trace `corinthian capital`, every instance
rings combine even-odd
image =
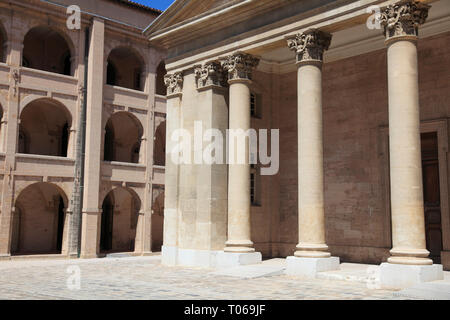
[[[197,84],[197,88],[199,89],[210,86],[216,86],[220,87],[224,86],[224,82],[225,78],[223,69],[219,61],[211,61],[213,62],[208,62],[202,65],[195,66],[195,73]]]
[[[418,1],[406,0],[389,6],[383,9],[380,18],[380,22],[384,27],[384,31],[387,41],[396,37],[418,37],[418,27],[425,22],[428,16],[428,12],[431,6]]]
[[[171,74],[167,74],[164,78],[165,85],[167,86],[167,94],[168,96],[176,94],[180,94],[182,93],[183,83],[183,77],[182,72],[176,72],[178,73]]]
[[[228,80],[252,80],[252,76],[253,70],[257,67],[259,63],[259,59],[249,54],[241,53],[236,53],[227,57],[222,61],[222,66],[224,70],[228,72]]]
[[[326,32],[314,29],[311,29],[304,32],[305,33],[300,33],[291,38],[287,38],[288,46],[291,50],[296,52],[297,63],[322,63],[324,51],[328,49],[331,43],[332,35]]]

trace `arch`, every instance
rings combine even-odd
[[[133,252],[135,249],[135,245],[137,233],[137,227],[140,209],[141,209],[141,200],[135,191],[129,188],[119,187],[110,191],[105,197],[102,204],[101,232],[100,237],[100,250],[102,253],[121,252]]]
[[[3,25],[1,21],[0,22],[0,62],[6,63],[7,53],[7,44],[8,40],[7,38],[7,34]]]
[[[15,211],[13,215],[13,228],[11,246],[11,254],[16,255],[41,254],[60,254],[62,247],[66,211],[68,204],[68,199],[64,191],[58,186],[51,183],[39,182],[30,185],[23,189],[19,194],[15,202]]]
[[[157,68],[156,83],[156,87],[155,91],[157,95],[161,95],[166,96],[167,94],[167,88],[165,84],[164,78],[167,73],[165,66],[165,62],[163,61],[161,61]]]
[[[47,26],[36,26],[28,31],[24,38],[23,45],[22,66],[36,69],[51,72],[72,76],[73,74],[72,58],[74,55],[74,47],[72,42],[68,36],[63,32],[55,28]]]
[[[141,141],[143,134],[143,128],[141,122],[131,113],[124,111],[115,112],[109,119],[105,127],[104,152],[104,161],[112,161],[132,163],[139,163],[139,157],[141,146]]]
[[[152,207],[152,248],[152,252],[160,252],[162,249],[163,242],[164,208],[164,190],[159,189],[154,191],[159,193],[153,202]]]
[[[155,133],[154,140],[154,151],[153,155],[154,159],[154,164],[160,166],[165,166],[166,154],[166,121],[163,121],[163,122],[159,124]]]
[[[48,98],[41,98],[30,101],[21,111],[20,116],[18,153],[52,156],[67,157],[68,151],[69,131],[72,125],[72,120],[70,112],[63,104],[56,100]]]
[[[107,60],[107,73],[106,77],[108,85],[118,86],[135,90],[144,91],[146,69],[145,60],[138,51],[131,47],[125,46],[120,46],[113,49],[109,54]]]

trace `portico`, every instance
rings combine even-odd
[[[172,133],[178,128],[193,133],[195,121],[201,120],[205,129],[275,129],[280,129],[280,171],[274,176],[259,175],[261,164],[251,165],[248,148],[245,164],[170,164],[172,140],[166,148],[166,204],[163,261],[171,265],[222,267],[259,263],[262,257],[287,257],[287,274],[315,277],[316,272],[339,269],[339,261],[381,264],[381,281],[385,287],[405,287],[415,282],[437,280],[442,277],[442,265],[430,259],[428,247],[435,236],[427,233],[424,209],[421,137],[421,122],[434,118],[447,118],[446,110],[438,113],[430,102],[420,100],[421,87],[433,71],[420,67],[428,57],[433,58],[431,51],[421,53],[420,44],[443,43],[449,36],[450,6],[444,1],[386,1],[380,4],[380,28],[368,28],[370,1],[347,4],[339,1],[305,1],[287,4],[282,1],[236,2],[226,5],[210,0],[204,9],[197,9],[188,1],[178,1],[145,31],[151,43],[168,49],[167,67],[169,88],[167,141],[171,141]],[[442,264],[449,269],[447,239],[450,235],[448,208],[441,204]],[[396,281],[399,273],[408,274],[404,280]],[[434,93],[441,98],[446,90],[438,89]],[[389,154],[383,154],[383,145],[389,145]],[[278,21],[273,21],[273,12],[279,12]],[[388,135],[382,135],[383,127],[388,127]],[[221,22],[210,23],[218,15]],[[387,157],[388,164],[383,165],[382,157]],[[440,77],[436,82],[445,83]]]

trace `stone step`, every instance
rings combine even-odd
[[[431,282],[422,283],[395,293],[394,295],[407,298],[419,299],[428,300],[450,300],[450,282],[446,281],[435,281]]]
[[[226,276],[235,277],[243,279],[252,279],[265,277],[269,277],[283,275],[285,272],[285,266],[280,266],[268,265],[258,264],[260,265],[241,266],[228,269],[224,269],[217,271],[212,272],[209,274],[220,276]]]

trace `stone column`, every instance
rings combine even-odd
[[[381,281],[383,286],[392,287],[405,287],[423,281],[437,280],[442,272],[442,266],[432,266],[433,263],[426,248],[423,193],[420,129],[419,90],[418,77],[418,62],[417,53],[418,27],[425,22],[430,6],[417,1],[402,1],[383,9],[381,16],[381,23],[385,29],[388,64],[389,115],[390,163],[392,232],[393,247],[388,263],[382,265]],[[431,268],[420,268],[426,266]]]
[[[167,87],[167,109],[166,142],[165,188],[164,222],[162,255],[162,264],[167,265],[176,265],[178,252],[178,198],[179,176],[179,165],[173,162],[171,152],[174,148],[176,144],[171,138],[174,131],[180,128],[181,106],[183,83],[183,74],[179,72],[172,74],[165,75],[165,83]]]
[[[102,123],[103,105],[104,69],[104,38],[105,28],[104,21],[98,18],[94,18],[92,23],[88,63],[87,96],[86,137],[85,173],[84,184],[84,194],[83,201],[81,253],[81,258],[96,258],[99,252],[101,221],[101,217],[102,211],[99,196],[101,177],[101,165],[102,155],[101,155],[103,132]]]
[[[326,244],[325,233],[324,198],[323,138],[322,103],[322,74],[323,54],[330,46],[332,35],[315,29],[311,29],[288,39],[288,45],[290,49],[296,52],[298,72],[298,176],[299,210],[298,214],[299,232],[299,242],[295,256],[288,258],[288,266],[287,271],[292,274],[315,277],[316,272],[339,269],[339,258],[331,257]]]
[[[229,156],[228,177],[228,238],[225,249],[225,253],[235,254],[223,259],[219,257],[219,264],[228,265],[261,263],[261,254],[255,252],[251,238],[251,229],[250,210],[251,206],[250,191],[249,131],[251,127],[250,92],[252,73],[259,63],[259,59],[244,53],[235,53],[224,60],[221,65],[228,73],[229,92],[230,96],[229,105],[229,129],[235,133],[229,133],[229,154],[234,156]]]

